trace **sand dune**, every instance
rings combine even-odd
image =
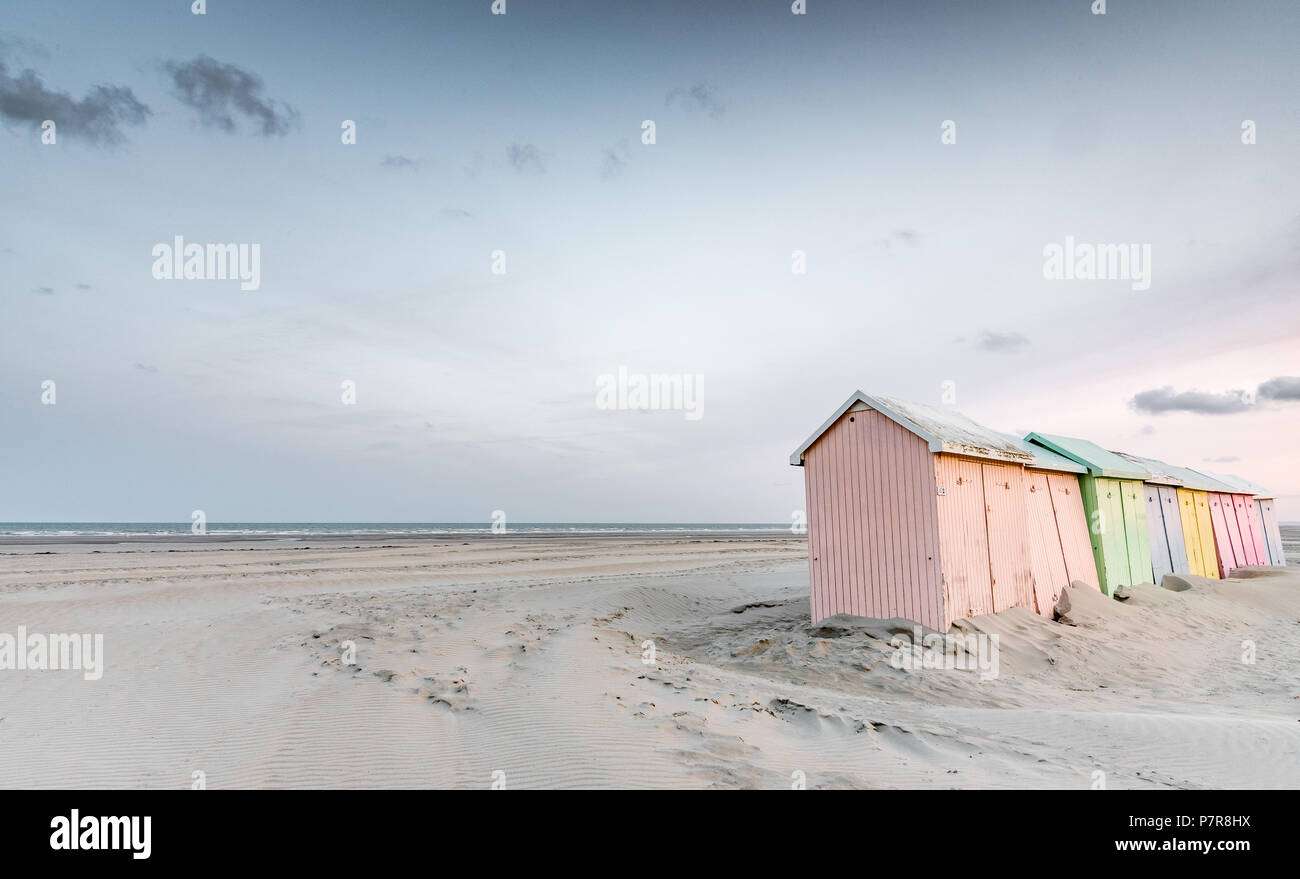
[[[106,666],[102,680],[88,681],[75,671],[0,670],[0,786],[183,788],[201,770],[209,787],[489,787],[500,772],[507,787],[789,787],[801,772],[809,787],[1090,787],[1098,770],[1112,788],[1300,787],[1300,702],[1293,659],[1300,646],[1300,571],[1256,571],[1228,581],[1197,581],[1185,592],[1138,586],[1125,604],[1072,588],[1074,627],[1051,622],[1022,609],[958,623],[957,633],[999,636],[999,675],[988,681],[969,671],[895,669],[890,641],[911,624],[838,617],[810,626],[804,544],[800,537],[517,538],[472,540],[177,543],[0,547],[0,631],[103,632]],[[1245,641],[1255,644],[1255,662],[1241,661]],[[356,664],[344,662],[345,641],[355,643]],[[644,642],[654,642],[655,662],[644,662]]]

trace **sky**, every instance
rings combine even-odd
[[[1098,16],[1088,2],[808,1],[801,16],[786,1],[612,3],[512,0],[495,16],[490,2],[209,2],[200,16],[185,2],[0,4],[0,495],[0,521],[188,521],[197,508],[211,521],[486,521],[500,509],[514,522],[788,522],[804,505],[803,475],[787,458],[855,389],[956,409],[996,430],[1080,435],[1109,448],[1247,478],[1277,491],[1282,520],[1300,520],[1300,173],[1300,3],[1111,0]],[[257,244],[261,282],[156,279],[154,247],[184,242]],[[1130,243],[1149,256],[1149,278],[1045,278],[1046,247]],[[621,366],[629,375],[672,374],[697,389],[696,410],[609,408],[596,392]]]

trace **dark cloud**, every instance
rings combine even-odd
[[[68,93],[48,89],[33,70],[27,69],[14,78],[4,63],[0,60],[0,118],[40,131],[44,120],[52,120],[56,125],[56,135],[78,139],[91,144],[112,146],[125,141],[122,125],[143,125],[152,114],[151,108],[136,98],[130,88],[99,85],[90,89],[82,99],[76,100]]]
[[[256,132],[264,136],[285,135],[299,124],[299,113],[289,104],[263,97],[263,83],[260,77],[231,64],[221,63],[204,54],[188,62],[167,61],[162,68],[170,75],[179,100],[196,111],[203,124],[231,132],[237,129],[236,116],[252,124]]]
[[[149,373],[157,373],[159,370],[157,366],[149,365],[137,362],[134,365],[137,370]]]
[[[1161,388],[1138,392],[1130,402],[1131,407],[1142,413],[1157,415],[1175,412],[1186,412],[1204,414],[1232,414],[1247,411],[1251,406],[1246,402],[1247,396],[1243,390],[1231,390],[1217,393],[1192,390],[1177,393],[1170,385]]]
[[[32,292],[43,295],[53,295],[55,292],[54,288],[45,286],[33,288]]]
[[[389,170],[407,170],[414,171],[418,170],[419,164],[417,161],[401,155],[387,155],[381,162],[382,167]]]
[[[511,165],[520,173],[546,173],[545,156],[536,145],[529,143],[513,143],[507,149],[507,157]]]
[[[1030,345],[1029,339],[1020,333],[1012,332],[1004,333],[989,331],[984,331],[978,337],[975,343],[980,350],[991,353],[1015,353]]]
[[[443,217],[452,220],[466,220],[471,219],[473,215],[468,211],[463,209],[447,207],[449,208],[443,208],[440,212]]]
[[[1300,377],[1286,376],[1280,376],[1269,380],[1260,385],[1258,389],[1258,396],[1262,399],[1282,401],[1300,401]]]
[[[703,112],[716,119],[723,116],[727,108],[712,85],[706,82],[699,82],[685,89],[677,87],[668,93],[665,103],[669,105],[685,106],[691,109]]]
[[[76,283],[76,289],[84,291],[92,290],[92,285],[82,282]]]

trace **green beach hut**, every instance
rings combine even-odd
[[[1119,586],[1154,582],[1146,509],[1144,481],[1153,475],[1140,464],[1110,452],[1087,440],[1048,434],[1030,433],[1024,438],[1029,442],[1063,456],[1085,467],[1088,472],[1078,475],[1101,591],[1111,597]]]

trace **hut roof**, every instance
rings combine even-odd
[[[1233,493],[1246,493],[1261,499],[1271,499],[1276,498],[1276,493],[1258,484],[1232,474],[1219,474],[1206,471],[1195,471],[1227,485]]]
[[[842,416],[851,409],[876,411],[925,440],[932,452],[953,454],[1026,464],[1033,462],[1033,455],[999,434],[956,412],[879,395],[870,396],[858,389],[789,457],[791,465],[802,466],[804,453]]]
[[[1202,472],[1187,468],[1174,465],[1164,464],[1165,471],[1181,480],[1183,487],[1192,490],[1218,492],[1232,492],[1233,488],[1227,484]]]
[[[1113,453],[1147,470],[1149,475],[1144,477],[1144,481],[1149,483],[1176,486],[1184,486],[1184,481],[1174,472],[1175,468],[1156,459],[1147,458],[1122,452]]]
[[[1084,465],[1048,449],[1044,446],[1032,444],[1025,440],[1010,434],[999,434],[1034,457],[1034,461],[1025,465],[1034,469],[1073,473],[1086,473],[1087,469]]]
[[[1101,477],[1127,479],[1147,479],[1150,475],[1149,471],[1142,465],[1105,450],[1096,444],[1083,439],[1033,432],[1027,435],[1026,440],[1049,449],[1087,467],[1091,475]]]

